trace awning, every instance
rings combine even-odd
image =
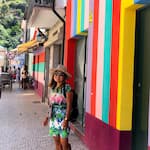
[[[27,42],[19,45],[17,47],[19,55],[20,54],[27,51],[28,49],[33,47],[39,44],[40,43],[36,40],[31,40]]]

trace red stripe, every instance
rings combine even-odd
[[[65,47],[64,60],[64,64],[67,68],[68,72],[72,75],[72,77],[69,81],[69,82],[72,87],[73,89],[74,87],[74,77],[75,61],[75,56],[76,44],[76,40],[74,39],[70,39],[71,31],[71,20],[72,16],[71,12],[73,11],[71,11],[72,1],[70,0],[68,0],[67,4],[66,13],[66,40]]]
[[[37,34],[37,29],[35,29],[34,34],[32,40],[36,40]]]
[[[99,11],[99,0],[95,0],[94,3],[94,24],[93,29],[94,27],[93,32],[93,43],[92,58],[92,73],[91,88],[91,93],[92,91],[91,100],[91,114],[95,116],[95,112],[96,96],[96,79],[97,63],[97,55],[98,39],[98,23],[99,17],[98,19]]]
[[[41,63],[45,62],[45,52],[41,52],[43,53],[40,53],[39,58],[39,63]]]
[[[66,23],[65,32],[66,30],[65,34],[66,36],[65,37],[66,39],[65,42],[66,40],[65,45],[64,60],[64,64],[67,65],[68,53],[68,43],[70,38],[71,28],[71,0],[69,0],[67,1],[66,14]]]
[[[120,6],[121,0],[113,0],[113,16],[112,33],[112,47],[111,64],[111,75],[110,92],[110,106],[109,121],[110,125],[114,127],[115,129],[116,125],[116,121],[117,107],[117,98],[118,82],[118,67],[119,51],[119,40],[120,24]]]
[[[34,64],[42,63],[45,62],[45,52],[43,52],[37,55],[35,55],[35,60]]]

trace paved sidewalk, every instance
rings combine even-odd
[[[0,100],[0,150],[55,150],[53,139],[48,136],[48,126],[43,128],[42,123],[42,122],[47,112],[47,105],[39,103],[40,97],[31,90],[27,90],[19,89],[18,86],[14,85],[13,90],[9,92],[9,89],[5,89],[2,93],[2,97]],[[71,131],[70,138],[70,142],[72,145],[72,150],[88,150],[85,146],[76,135],[72,132]]]

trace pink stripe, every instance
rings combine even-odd
[[[37,82],[37,89],[35,90],[38,94],[41,98],[42,96],[43,90],[43,84],[39,82]],[[41,99],[41,100],[42,100],[43,99]]]
[[[105,0],[100,0],[99,7],[100,7],[99,10],[99,24],[98,41],[99,41],[98,44],[98,53],[97,58],[98,56],[97,63],[97,80],[96,78],[97,82],[96,89],[97,90],[96,95],[96,117],[100,119],[102,119],[102,95],[103,79],[103,66],[104,50],[104,39],[105,23],[104,25],[105,21]]]
[[[84,21],[85,19],[84,29],[88,29],[89,25],[89,0],[85,0],[85,16]]]
[[[35,80],[36,80],[41,83],[44,84],[44,73],[40,72],[34,72],[35,74]]]

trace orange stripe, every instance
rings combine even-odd
[[[91,88],[91,94],[92,92],[91,97],[91,114],[95,116],[95,111],[96,105],[95,107],[96,101],[96,75],[97,69],[96,71],[97,65],[97,57],[98,41],[98,21],[99,17],[98,19],[99,2],[100,1],[96,0],[94,2],[94,24],[93,29],[94,27],[93,32],[93,48],[92,61],[93,59],[92,64],[92,73]]]
[[[111,65],[111,79],[110,96],[110,107],[109,120],[109,124],[115,128],[116,128],[116,122],[117,106],[117,98],[118,82],[118,68],[119,46],[119,40],[120,24],[120,2],[121,4],[120,0],[113,0],[113,17],[112,34],[112,48]]]
[[[45,52],[41,52],[40,54],[36,55],[35,56],[35,60],[34,64],[42,63],[45,62]]]

